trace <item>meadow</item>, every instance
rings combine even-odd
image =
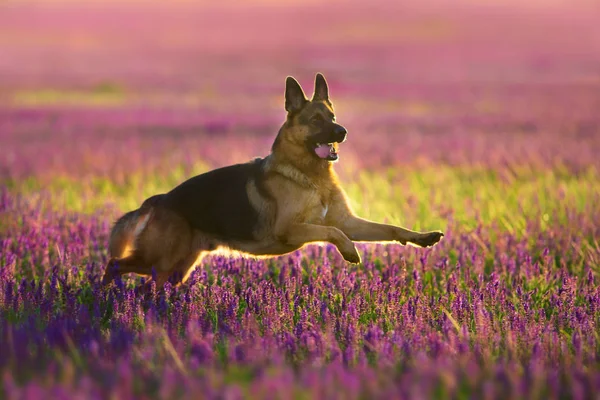
[[[594,20],[594,2],[528,4],[488,2],[483,6],[464,0],[449,7],[440,2],[333,1],[327,4],[289,1],[251,6],[230,1],[219,4],[124,4],[114,1],[84,5],[67,1],[0,3],[0,397],[9,399],[192,398],[244,399],[375,398],[424,399],[596,399],[600,390],[600,52],[600,28]],[[309,94],[317,71],[326,75],[338,120],[350,131],[336,167],[355,210],[362,216],[419,230],[442,229],[447,236],[433,249],[421,249],[391,244],[358,244],[363,263],[349,266],[331,245],[311,245],[288,255],[266,260],[217,253],[204,259],[184,286],[139,296],[134,290],[141,278],[129,275],[107,288],[100,286],[111,223],[151,195],[164,192],[192,175],[266,154],[285,116],[283,106],[284,77],[294,74]]]

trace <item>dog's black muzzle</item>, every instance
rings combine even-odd
[[[345,141],[347,136],[347,131],[345,127],[341,125],[334,123],[333,126],[332,132],[334,139],[332,142],[336,142],[340,143]]]

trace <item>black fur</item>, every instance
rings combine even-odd
[[[262,184],[262,159],[257,159],[248,163],[232,165],[207,172],[189,179],[172,190],[162,198],[161,205],[177,213],[187,220],[192,228],[222,239],[245,240],[252,240],[254,231],[257,227],[259,219],[258,213],[250,203],[246,190],[247,183],[254,179],[261,194],[265,190]]]

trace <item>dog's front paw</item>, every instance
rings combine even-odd
[[[415,239],[410,241],[412,243],[420,247],[430,247],[434,245],[439,242],[444,235],[441,231],[433,231],[419,234]]]
[[[361,262],[361,258],[355,246],[353,245],[352,244],[352,248],[344,251],[340,251],[340,252],[345,260],[353,264],[358,264]]]

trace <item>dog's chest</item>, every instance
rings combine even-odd
[[[315,195],[310,197],[306,205],[305,212],[305,223],[322,223],[326,218],[329,207],[328,203],[319,196]]]

